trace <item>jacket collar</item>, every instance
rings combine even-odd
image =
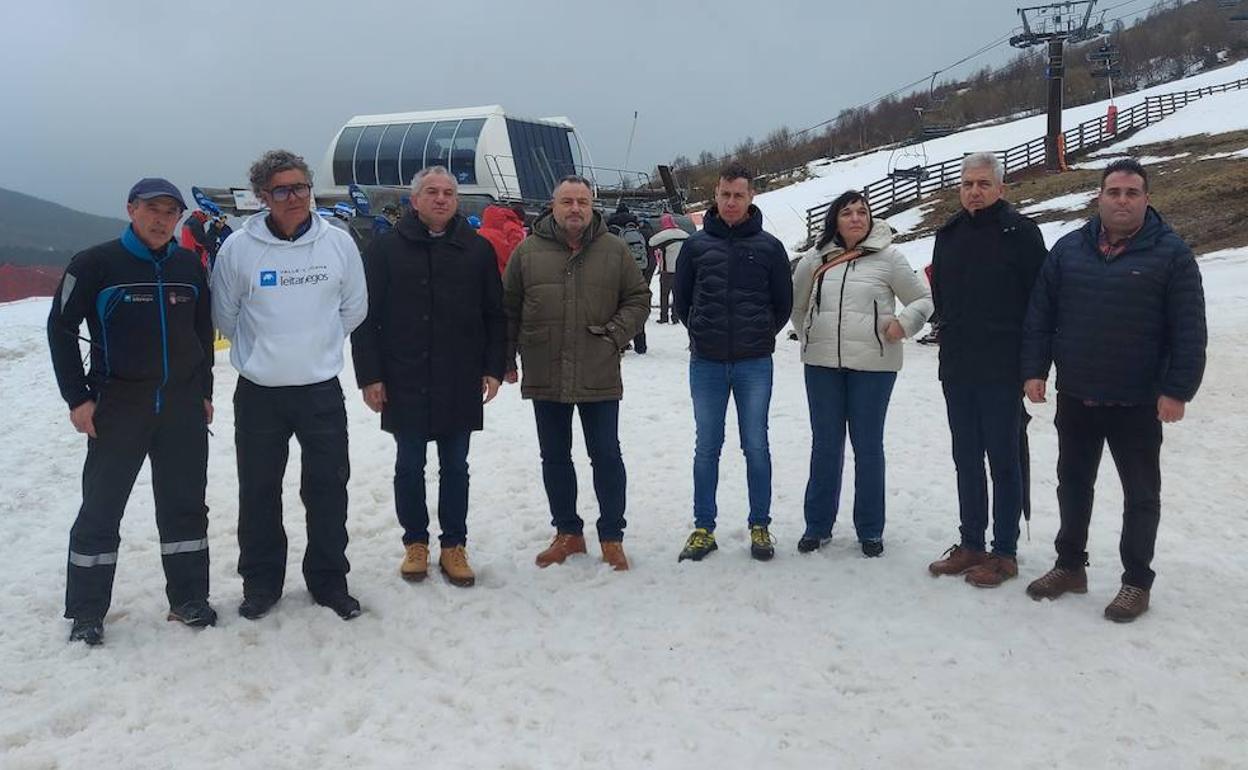
[[[127,226],[123,232],[121,242],[124,248],[133,255],[142,260],[159,264],[172,255],[178,247],[176,242],[172,239],[164,246],[163,251],[150,249],[134,232],[131,226]]]
[[[1111,261],[1121,256],[1135,251],[1151,249],[1167,234],[1173,231],[1171,227],[1162,219],[1160,215],[1153,207],[1149,206],[1142,226],[1128,241],[1122,252],[1106,259]],[[1102,228],[1102,221],[1100,215],[1095,215],[1080,229],[1084,239],[1097,254],[1101,253],[1099,247]]]
[[[891,226],[884,219],[874,219],[871,231],[863,241],[857,246],[865,254],[881,251],[892,244],[893,234]],[[818,252],[819,257],[835,256],[847,251],[842,245],[833,240],[824,245]]]
[[[703,228],[708,234],[718,238],[737,237],[747,237],[762,232],[763,226],[761,210],[755,205],[751,204],[743,221],[731,227],[720,218],[717,207],[713,205],[707,212],[703,224]]]
[[[400,235],[409,241],[425,243],[442,242],[452,243],[461,247],[465,246],[464,239],[467,230],[465,220],[458,212],[449,220],[443,235],[436,237],[431,235],[427,227],[415,212],[409,210],[399,221],[395,226]]]
[[[532,225],[531,232],[539,237],[556,242],[567,248],[571,248],[567,241],[565,232],[556,224],[552,212],[546,211]],[[580,247],[582,251],[607,231],[601,212],[593,210],[590,221],[582,237]]]

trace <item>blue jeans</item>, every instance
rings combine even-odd
[[[693,467],[695,527],[714,532],[717,514],[716,492],[718,483],[720,454],[725,438],[725,423],[729,396],[733,396],[736,406],[741,446],[745,458],[749,505],[748,524],[753,527],[770,525],[771,483],[772,470],[768,439],[768,414],[773,382],[773,362],[770,356],[727,362],[704,359],[694,356],[690,359],[689,376],[696,428],[696,437]]]
[[[992,515],[993,523],[992,553],[1013,558],[1016,554],[1022,503],[1022,478],[1020,454],[1021,392],[1017,384],[945,384],[943,386],[952,441],[952,453],[956,468],[961,526],[961,545],[971,550],[984,551],[989,511],[984,459],[987,454],[993,485]]]
[[[439,463],[438,516],[441,533],[439,541],[443,548],[466,545],[466,520],[468,504],[469,478],[467,458],[471,432],[463,432],[435,438],[416,433],[407,432],[394,435],[397,447],[395,467],[394,488],[397,517],[404,531],[403,540],[405,545],[417,542],[428,543],[430,519],[426,501],[425,471],[428,442],[436,441]]]
[[[583,534],[583,521],[577,513],[577,479],[571,455],[573,410],[579,412],[586,448],[591,462],[594,488],[599,506],[597,533],[601,541],[622,541],[625,527],[626,475],[618,438],[619,401],[586,402],[578,404],[533,400],[541,458],[543,480],[552,517],[552,524],[560,534]]]
[[[805,492],[804,507],[807,537],[829,538],[838,513],[841,493],[846,430],[847,426],[854,454],[854,499],[853,518],[857,537],[862,542],[882,540],[885,521],[885,464],[883,434],[888,405],[897,376],[897,372],[875,372],[807,365],[804,370],[812,434],[812,446],[809,478]]]

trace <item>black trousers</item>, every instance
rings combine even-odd
[[[197,392],[166,392],[158,414],[152,392],[129,392],[115,385],[106,389],[98,399],[94,420],[97,438],[90,439],[82,476],[83,503],[70,533],[65,618],[103,618],[110,606],[120,541],[119,529],[124,510],[145,457],[150,459],[155,512],[166,582],[166,594],[171,606],[207,598],[209,557],[205,498],[208,443],[203,399]]]
[[[1120,551],[1124,571],[1122,583],[1146,589],[1151,588],[1155,575],[1151,568],[1160,515],[1160,449],[1162,442],[1162,428],[1154,405],[1122,406],[1087,406],[1079,399],[1059,394],[1055,422],[1059,438],[1058,487],[1057,491],[1061,524],[1056,540],[1057,566],[1076,569],[1087,564],[1086,545],[1093,504],[1094,489],[1104,445],[1108,443],[1123,488],[1124,504]]]
[[[676,322],[675,310],[672,303],[676,281],[674,272],[662,271],[660,275],[660,293],[659,318],[662,323]]]
[[[245,595],[264,592],[279,597],[283,589],[287,559],[287,540],[282,517],[282,485],[292,435],[299,441],[302,459],[300,493],[306,512],[307,546],[301,566],[308,590],[317,598],[345,589],[349,563],[345,554],[347,543],[347,482],[350,476],[345,405],[338,379],[303,386],[263,387],[240,377],[234,396],[236,449],[239,484],[239,574],[243,577]]]
[[[633,340],[634,350],[638,353],[645,353],[647,350],[647,343],[644,322],[642,328],[635,336]],[[643,271],[643,277],[648,288],[652,280],[654,272],[654,267],[652,266]],[[649,306],[646,311],[649,313]]]

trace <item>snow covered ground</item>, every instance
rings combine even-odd
[[[1053,405],[1038,407],[1031,428],[1035,510],[1030,540],[1020,543],[1021,578],[991,592],[927,575],[925,566],[956,539],[956,493],[934,350],[908,344],[887,427],[889,484],[885,558],[862,559],[844,515],[829,549],[808,556],[796,555],[810,436],[795,344],[780,339],[771,416],[778,557],[765,565],[747,557],[743,460],[730,437],[721,472],[721,551],[701,564],[675,562],[690,523],[692,422],[682,328],[651,325],[651,354],[626,357],[621,439],[629,472],[629,574],[610,573],[593,554],[544,571],[531,561],[550,536],[531,410],[510,386],[488,410],[488,429],[474,439],[470,554],[480,576],[477,588],[455,589],[436,576],[411,586],[396,576],[402,552],[392,510],[393,445],[351,388],[351,581],[367,612],[349,624],[311,603],[294,568],[277,611],[257,623],[239,619],[231,370],[220,362],[210,477],[213,600],[222,613],[219,626],[197,633],[166,622],[149,478],[144,471],[125,516],[118,580],[104,648],[69,645],[61,616],[67,532],[76,512],[85,442],[72,431],[53,383],[43,332],[46,300],[0,306],[0,646],[0,767],[255,768],[337,767],[520,768],[958,768],[985,763],[1010,768],[1228,768],[1248,766],[1248,626],[1243,598],[1248,590],[1248,531],[1243,514],[1248,414],[1241,405],[1248,368],[1241,342],[1248,320],[1248,248],[1211,256],[1202,263],[1209,306],[1211,356],[1204,387],[1182,423],[1166,430],[1164,497],[1152,610],[1133,626],[1103,621],[1100,611],[1117,590],[1120,488],[1106,459],[1091,536],[1090,593],[1039,605],[1024,596],[1023,586],[1050,566],[1055,529]],[[285,499],[294,565],[304,543],[295,451]],[[578,443],[582,513],[593,518],[587,461]],[[1050,244],[1065,225],[1045,226]]]
[[[756,196],[755,202],[763,212],[766,229],[778,237],[791,250],[806,239],[806,209],[828,201],[847,189],[859,189],[888,175],[891,156],[896,167],[938,163],[972,152],[1002,150],[1044,135],[1046,117],[1041,114],[1007,123],[968,130],[924,142],[921,146],[926,159],[917,155],[920,144],[896,151],[882,150],[846,161],[811,165],[816,178]],[[1199,133],[1217,133],[1248,128],[1248,90],[1205,97],[1162,121],[1141,131],[1116,149]],[[1116,101],[1121,108],[1145,101],[1146,97],[1211,86],[1248,77],[1248,59],[1231,65],[1119,97]],[[1104,114],[1110,102],[1104,101],[1064,110],[1063,125],[1069,127]]]

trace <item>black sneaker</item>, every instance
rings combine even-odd
[[[751,526],[750,530],[751,548],[750,548],[752,559],[763,561],[767,561],[773,558],[775,553],[774,545],[774,541],[766,526]]]
[[[809,536],[804,536],[798,540],[797,549],[799,553],[810,553],[818,550],[823,546],[830,542],[831,538],[820,538]]]
[[[357,617],[363,612],[357,600],[344,590],[314,598],[317,604],[330,608],[342,619],[348,621]]]
[[[273,607],[279,599],[278,595],[258,591],[253,593],[245,593],[244,598],[238,608],[239,615],[249,620],[256,620],[265,616]]]
[[[714,534],[703,528],[696,528],[689,537],[678,558],[678,562],[686,560],[700,561],[718,548]]]
[[[102,619],[74,619],[68,642],[80,641],[89,646],[97,646],[103,644],[103,624]]]
[[[206,600],[192,600],[171,608],[167,616],[167,621],[176,621],[193,628],[201,628],[215,625],[217,618],[217,613]]]
[[[870,558],[881,557],[885,548],[881,540],[861,541],[861,548],[864,556]]]

